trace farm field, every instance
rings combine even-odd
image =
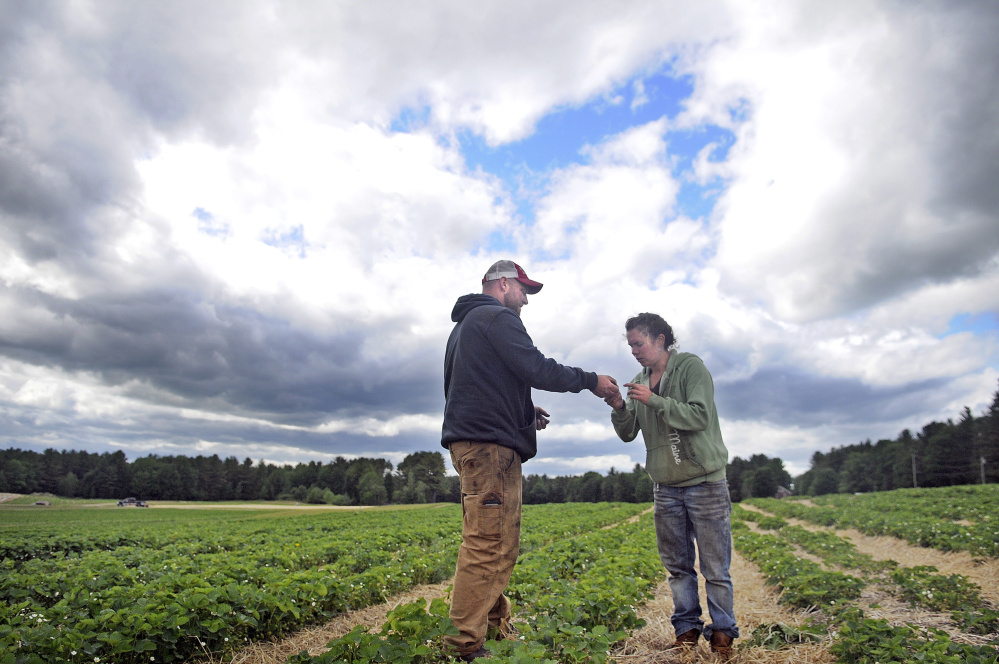
[[[0,508],[0,664],[71,662],[331,663],[336,662],[443,662],[441,639],[447,628],[447,589],[460,537],[460,507],[451,505],[415,509],[314,511],[259,509],[93,509],[69,504],[42,508]],[[733,509],[735,607],[742,630],[736,662],[998,662],[999,563],[995,551],[999,487],[989,485],[796,500],[751,499]],[[670,594],[655,548],[650,505],[577,503],[524,507],[522,553],[510,585],[521,639],[490,644],[497,662],[624,662],[711,661],[705,645],[679,658],[661,652],[672,639]]]

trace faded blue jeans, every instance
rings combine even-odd
[[[669,582],[674,603],[674,610],[671,621],[677,636],[695,628],[709,640],[715,630],[736,638],[740,635],[735,621],[733,589],[729,571],[732,546],[730,514],[731,505],[727,481],[722,480],[685,487],[674,487],[656,484],[654,495],[654,514],[659,555],[669,574]],[[695,567],[695,540],[700,572],[704,578],[709,612],[712,622],[705,627],[698,592],[698,579]]]

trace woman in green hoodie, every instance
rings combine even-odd
[[[611,419],[617,433],[624,442],[633,441],[641,430],[647,450],[646,470],[655,484],[654,509],[658,548],[663,564],[667,570],[675,607],[671,619],[677,638],[670,648],[693,648],[702,633],[724,661],[733,657],[732,641],[739,636],[733,609],[733,590],[729,570],[731,558],[730,498],[725,474],[728,456],[719,427],[711,375],[697,355],[676,352],[672,327],[658,314],[643,313],[626,321],[627,340],[634,357],[644,368],[627,386],[627,401],[619,393],[605,399],[614,408]],[[700,558],[700,572],[704,578],[711,624],[704,626],[698,594],[695,541]]]

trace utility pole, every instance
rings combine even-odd
[[[981,482],[984,486],[985,482],[985,467],[986,461],[984,456],[980,456],[981,472]]]
[[[916,460],[914,452],[911,456],[912,460],[912,465],[913,487],[918,489],[916,470]]]

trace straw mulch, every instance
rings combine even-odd
[[[747,664],[829,664],[835,661],[826,643],[792,645],[776,650],[759,647],[748,648],[739,644],[750,637],[756,626],[780,623],[800,627],[810,614],[778,604],[778,594],[773,586],[768,586],[756,567],[737,554],[733,554],[731,574],[735,591],[735,607],[742,638],[735,642],[737,655],[733,662]],[[677,653],[663,650],[674,640],[674,632],[670,622],[673,606],[667,582],[663,582],[656,590],[654,599],[640,609],[639,614],[646,622],[646,626],[617,646],[612,653],[612,658],[622,664],[650,664],[708,662],[714,661],[707,644],[703,639],[693,652]],[[701,603],[705,608],[707,604],[702,584],[701,591]]]

